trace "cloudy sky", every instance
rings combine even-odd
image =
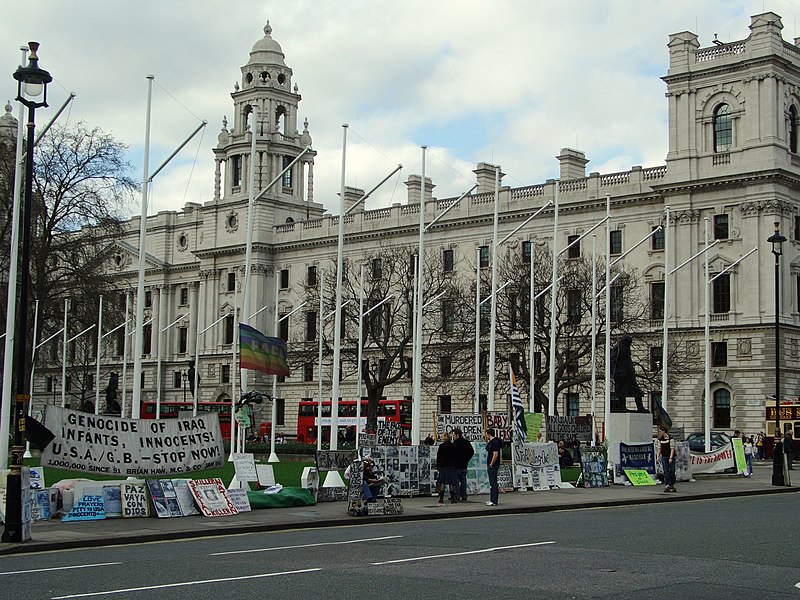
[[[785,40],[796,38],[800,5],[794,0],[560,0],[556,2],[517,0],[241,0],[234,1],[86,0],[67,2],[32,0],[13,6],[5,0],[0,21],[0,70],[8,74],[0,88],[3,100],[15,98],[16,88],[12,75],[20,60],[19,46],[31,40],[40,41],[40,64],[56,78],[50,88],[50,108],[36,114],[43,125],[72,90],[78,96],[62,120],[82,120],[111,132],[130,146],[135,178],[141,178],[147,73],[155,74],[150,165],[156,168],[204,118],[210,122],[201,139],[197,136],[155,181],[150,212],[180,209],[187,201],[208,202],[213,197],[213,147],[224,115],[232,116],[231,92],[268,18],[303,97],[298,119],[308,118],[314,142],[316,199],[336,213],[341,165],[342,122],[350,124],[347,152],[347,185],[370,188],[401,162],[405,167],[398,181],[390,180],[367,209],[404,200],[407,175],[420,172],[421,144],[429,147],[426,174],[434,179],[436,197],[455,196],[472,186],[474,165],[483,161],[502,165],[508,186],[530,185],[558,176],[557,154],[563,146],[581,149],[590,161],[586,171],[611,172],[663,164],[667,149],[667,117],[662,76],[668,67],[667,35],[686,30],[699,34],[701,46],[710,46],[715,33],[724,42],[747,38],[751,15],[772,10],[783,17]]]

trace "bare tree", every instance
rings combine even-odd
[[[368,401],[367,428],[376,428],[378,403],[387,388],[405,380],[410,384],[414,369],[412,344],[414,329],[415,247],[407,245],[385,245],[373,250],[359,262],[346,261],[342,288],[343,302],[350,302],[343,308],[342,320],[341,379],[353,378],[358,372],[360,271],[364,265],[364,312],[370,310],[386,298],[391,298],[368,314],[363,322],[363,359],[362,380]],[[448,272],[443,268],[441,256],[432,251],[427,253],[423,267],[424,289],[424,303],[434,300],[425,310],[423,329],[423,379],[426,383],[426,393],[434,393],[440,387],[455,379],[469,366],[464,353],[470,346],[469,307],[462,302],[464,283],[456,270]],[[309,339],[295,340],[292,344],[293,362],[316,362],[317,342]],[[335,262],[325,272],[331,274],[323,291],[326,312],[335,309]],[[323,334],[326,358],[332,353],[334,331],[329,327]],[[318,306],[318,291],[311,289],[307,300],[310,306]],[[442,356],[450,358],[446,375],[442,375]]]
[[[129,175],[131,167],[126,158],[127,146],[99,128],[91,128],[81,122],[71,125],[56,125],[44,136],[35,149],[32,241],[31,246],[31,311],[35,300],[39,300],[39,328],[43,336],[58,330],[62,323],[63,298],[71,298],[71,333],[78,333],[80,326],[97,321],[98,296],[115,288],[108,266],[115,237],[121,230],[121,220],[124,208],[138,188],[137,184]],[[14,154],[6,148],[0,155],[0,173],[3,209],[0,218],[0,232],[9,227],[12,202],[9,179],[13,182]],[[76,349],[76,366],[82,365],[72,378],[72,382],[89,382],[87,362],[94,363],[94,354]],[[104,312],[112,319],[121,316],[117,302],[107,302]],[[4,252],[2,269],[7,270],[9,252]],[[81,341],[88,351],[92,343]],[[5,303],[6,293],[3,288],[1,302]],[[3,242],[7,244],[7,236],[3,236]],[[70,362],[71,351],[66,358]]]

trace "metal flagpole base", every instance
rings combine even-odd
[[[269,457],[268,459],[268,463],[275,463],[280,462],[279,458],[275,452],[272,452]]]

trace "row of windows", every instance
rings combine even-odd
[[[729,104],[722,103],[717,106],[713,113],[713,145],[715,153],[721,153],[728,152],[731,148],[733,144],[733,120]],[[794,105],[790,105],[788,113],[789,113],[787,138],[789,151],[795,155],[798,151],[798,118],[798,110]]]
[[[234,187],[239,187],[242,183],[242,155],[236,155],[231,157],[230,161],[231,167],[231,185]],[[291,191],[293,188],[293,169],[289,169],[282,177],[282,186],[285,191]],[[282,170],[287,168],[294,158],[289,156],[282,156]]]

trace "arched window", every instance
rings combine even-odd
[[[793,104],[789,109],[789,129],[788,133],[789,151],[794,154],[797,154],[798,148],[798,117],[796,108]]]
[[[730,112],[730,107],[726,104],[721,104],[715,109],[713,118],[714,148],[714,152],[726,152],[731,149],[732,141],[732,120]]]
[[[731,409],[731,399],[730,392],[726,389],[718,389],[713,394],[714,409],[713,416],[713,423],[715,428],[730,428],[731,418],[730,419]]]

